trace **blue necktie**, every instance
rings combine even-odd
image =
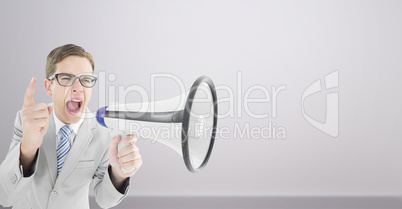
[[[69,139],[69,135],[72,133],[72,129],[67,125],[66,125],[62,127],[59,132],[60,134],[58,135],[62,138],[61,139],[57,147],[57,176],[59,173],[63,165],[67,155],[71,148],[71,143]]]

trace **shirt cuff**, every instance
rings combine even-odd
[[[23,167],[20,163],[20,171],[23,177],[23,178],[27,178],[31,176],[35,173],[36,169],[38,154],[39,153],[39,149],[37,149],[37,151],[35,155],[34,159],[29,169],[27,174],[25,176],[24,173]]]
[[[127,189],[127,188],[129,185],[130,177],[126,178],[126,179],[123,184],[120,188],[116,188],[117,191],[124,195],[126,193]],[[109,177],[111,180],[111,176],[110,176],[112,171],[111,170],[111,166],[109,163],[108,169]]]

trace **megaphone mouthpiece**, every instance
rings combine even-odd
[[[103,126],[107,128],[108,128],[106,124],[105,123],[104,118],[105,112],[108,107],[109,106],[105,106],[103,107],[98,109],[97,113],[96,114],[96,118],[98,123]]]

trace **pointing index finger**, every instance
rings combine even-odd
[[[36,85],[36,81],[37,82],[35,77],[33,77],[26,91],[24,99],[24,107],[27,107],[34,104],[34,98],[33,98]]]

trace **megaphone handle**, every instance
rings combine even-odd
[[[129,135],[130,134],[124,133],[123,133],[119,136],[121,136],[121,139],[118,145],[118,150],[120,153],[120,150],[129,145],[131,144],[127,144],[123,143],[123,139]],[[121,164],[122,169],[122,173],[129,173],[133,171],[134,169],[135,168],[129,169],[124,169]]]

